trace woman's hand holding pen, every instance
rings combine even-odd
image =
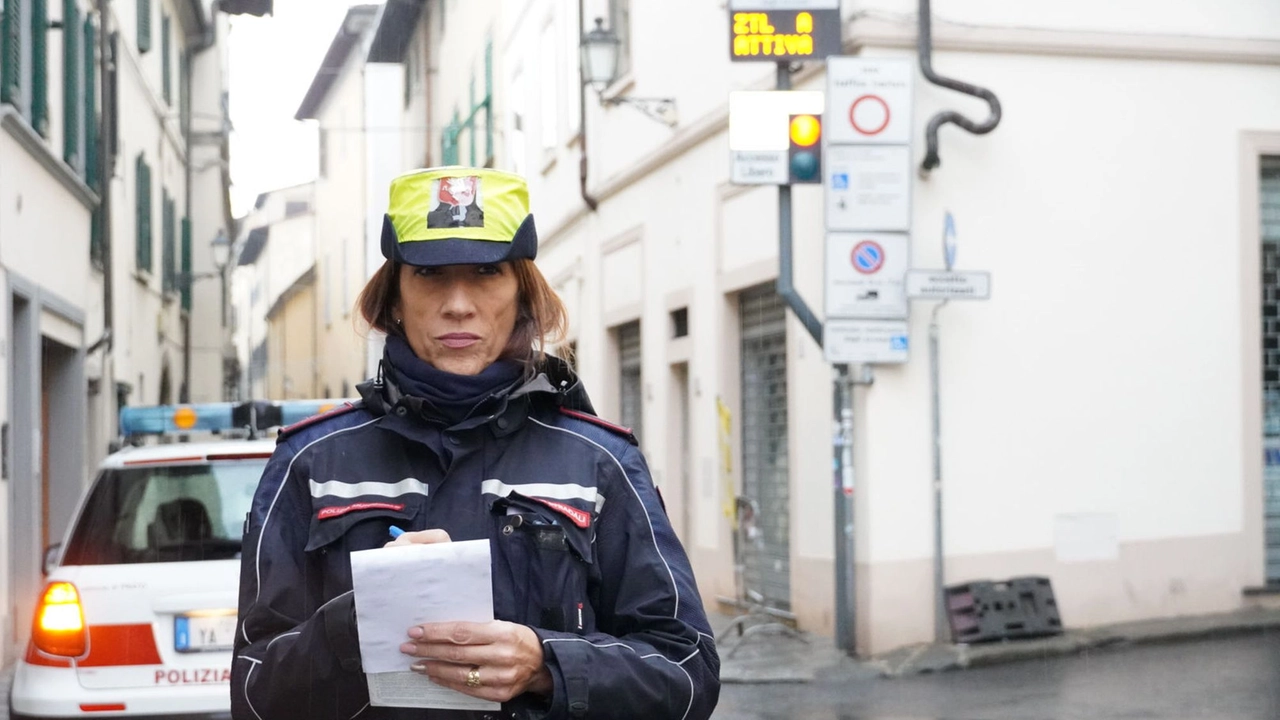
[[[412,665],[411,670],[425,675],[438,684],[475,697],[503,703],[526,692],[550,696],[553,690],[552,678],[545,664],[541,643],[535,633],[527,626],[501,621],[486,623],[457,622],[433,623],[410,627],[407,633],[410,639],[400,647],[402,652],[419,660]],[[452,541],[448,533],[440,528],[408,533],[393,525],[389,531],[393,538],[385,547],[406,545],[415,543],[428,544]]]
[[[398,546],[412,544],[430,544],[451,542],[451,538],[447,532],[441,529],[431,529],[413,532],[407,532],[395,526],[390,526],[389,532],[393,540],[386,543],[384,547]]]

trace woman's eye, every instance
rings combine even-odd
[[[433,276],[439,274],[439,268],[422,266],[415,268],[414,273],[417,276],[422,277]]]
[[[497,275],[501,274],[501,269],[498,265],[492,264],[478,266],[477,273],[483,275]]]

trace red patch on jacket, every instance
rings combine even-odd
[[[591,518],[589,513],[566,504],[540,498],[530,498],[546,506],[567,517],[577,526],[581,528],[585,528],[589,527]]]
[[[317,514],[317,519],[322,520],[329,519],[342,516],[350,512],[377,509],[399,511],[403,511],[405,504],[398,504],[378,502],[361,502],[343,506],[336,506],[323,508]]]

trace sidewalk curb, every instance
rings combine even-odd
[[[1118,645],[1175,643],[1224,637],[1254,632],[1280,629],[1280,610],[1249,609],[1225,614],[1181,617],[1119,624],[1066,632],[1060,636],[977,645],[956,645],[924,644],[902,648],[868,660],[867,664],[877,669],[882,677],[894,678],[933,672],[983,667],[1035,659],[1073,655],[1089,650]]]

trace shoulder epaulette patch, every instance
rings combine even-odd
[[[561,414],[579,419],[597,426],[624,437],[632,444],[638,446],[639,444],[632,429],[609,422],[589,413],[578,411],[560,406],[559,410]]]
[[[345,402],[325,412],[305,418],[288,426],[281,428],[277,437],[278,442],[284,438],[302,429],[310,426],[324,420],[341,415],[356,409],[356,405],[350,402]]]

